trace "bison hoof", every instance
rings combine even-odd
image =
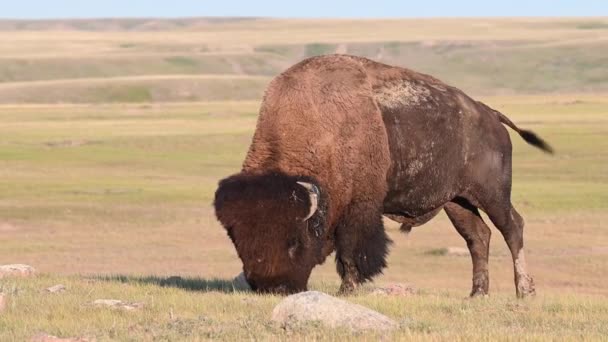
[[[342,295],[347,295],[353,293],[357,287],[357,284],[350,282],[343,282],[340,287],[339,292]]]
[[[516,289],[518,298],[522,298],[535,296],[536,293],[535,288],[534,282],[532,278],[532,277],[525,275],[527,276],[523,276],[518,280]]]
[[[485,290],[480,288],[476,288],[478,289],[473,289],[469,296],[472,298],[483,298],[488,296],[488,291]]]

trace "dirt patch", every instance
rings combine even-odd
[[[67,147],[77,147],[87,145],[99,144],[102,143],[98,141],[80,140],[63,140],[59,141],[52,141],[44,143],[45,146],[54,148]]]
[[[15,225],[8,223],[0,223],[0,232],[12,232],[20,230],[20,228]]]

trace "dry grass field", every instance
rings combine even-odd
[[[466,300],[470,284],[470,258],[442,255],[441,248],[466,246],[443,214],[406,236],[398,232],[398,225],[386,220],[387,229],[394,242],[385,275],[347,300],[374,308],[403,324],[392,336],[356,335],[360,339],[487,340],[605,339],[608,334],[608,118],[608,19],[447,19],[366,21],[233,19],[139,20],[36,22],[0,22],[0,264],[23,263],[35,266],[41,274],[35,278],[0,279],[0,289],[8,298],[7,308],[0,315],[0,341],[23,341],[43,331],[58,336],[84,336],[104,340],[255,340],[259,339],[344,340],[351,333],[314,326],[293,331],[280,329],[269,322],[270,312],[281,297],[233,292],[230,281],[240,270],[240,263],[228,238],[213,216],[211,201],[218,180],[238,170],[251,138],[263,89],[273,75],[306,56],[336,52],[357,54],[427,72],[465,90],[507,114],[518,125],[536,131],[553,145],[557,153],[550,157],[528,146],[514,134],[514,203],[526,220],[526,245],[529,267],[536,278],[538,297],[528,300],[515,300],[510,257],[498,231],[493,230],[490,277],[492,295],[486,299]],[[340,284],[332,259],[314,270],[310,287],[335,295]],[[392,282],[412,283],[419,295],[396,298],[375,297],[367,293],[370,286]],[[146,303],[144,308],[132,313],[92,307],[88,304],[99,297]],[[60,283],[68,287],[64,294],[48,294],[44,288]],[[185,279],[166,284],[165,278],[176,275]]]

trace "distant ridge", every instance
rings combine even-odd
[[[102,32],[107,31],[157,31],[190,30],[202,29],[217,24],[225,24],[264,19],[259,17],[194,17],[192,18],[103,18],[81,19],[42,19],[38,20],[32,19],[0,19],[0,31],[98,31]]]
[[[271,22],[290,23],[323,23],[327,25],[332,23],[351,24],[359,22],[391,23],[400,22],[416,23],[425,22],[462,23],[466,25],[471,22],[516,22],[526,25],[535,22],[539,25],[556,23],[565,24],[580,24],[580,29],[608,29],[608,17],[490,17],[416,18],[302,18],[250,17],[189,17],[167,18],[154,17],[144,18],[68,18],[46,19],[13,19],[0,17],[0,31],[72,31],[95,32],[121,32],[187,31],[205,30],[216,25],[226,26],[237,25],[252,22],[262,22],[266,24]]]
[[[605,93],[608,89],[608,69],[605,64],[608,53],[608,18],[443,18],[403,19],[306,19],[194,17],[190,18],[127,18],[44,20],[0,20],[0,104],[53,103],[86,103],[235,101],[260,99],[269,79],[299,61],[312,56],[335,53],[356,55],[430,74],[475,96],[524,94]]]

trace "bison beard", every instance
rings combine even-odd
[[[354,56],[331,55],[309,58],[289,68],[270,83],[264,96],[255,133],[241,172],[220,182],[215,199],[216,214],[232,241],[242,262],[246,279],[255,290],[286,293],[305,290],[311,270],[335,250],[337,270],[342,279],[341,292],[348,292],[382,272],[391,242],[384,231],[382,215],[402,223],[402,231],[407,232],[433,218],[439,211],[444,210],[470,250],[473,267],[473,284],[471,295],[486,295],[489,288],[488,262],[490,230],[480,215],[480,210],[485,212],[504,237],[513,258],[516,293],[521,297],[534,293],[534,282],[527,269],[523,247],[523,219],[511,204],[511,142],[504,124],[517,132],[526,142],[550,153],[552,148],[534,133],[519,128],[503,114],[430,76]]]
[[[370,280],[375,276],[381,273],[383,268],[386,267],[386,257],[388,254],[388,247],[392,242],[386,234],[383,225],[382,219],[380,215],[368,215],[368,213],[379,210],[376,208],[362,208],[360,205],[351,207],[349,211],[344,215],[343,222],[336,228],[336,258],[337,270],[343,281],[340,290],[342,292],[349,292],[355,289],[357,285],[366,281]],[[358,236],[353,237],[348,228],[353,226],[360,227],[365,227],[365,230],[361,229]],[[355,260],[351,260],[341,257],[345,255],[353,255]]]

